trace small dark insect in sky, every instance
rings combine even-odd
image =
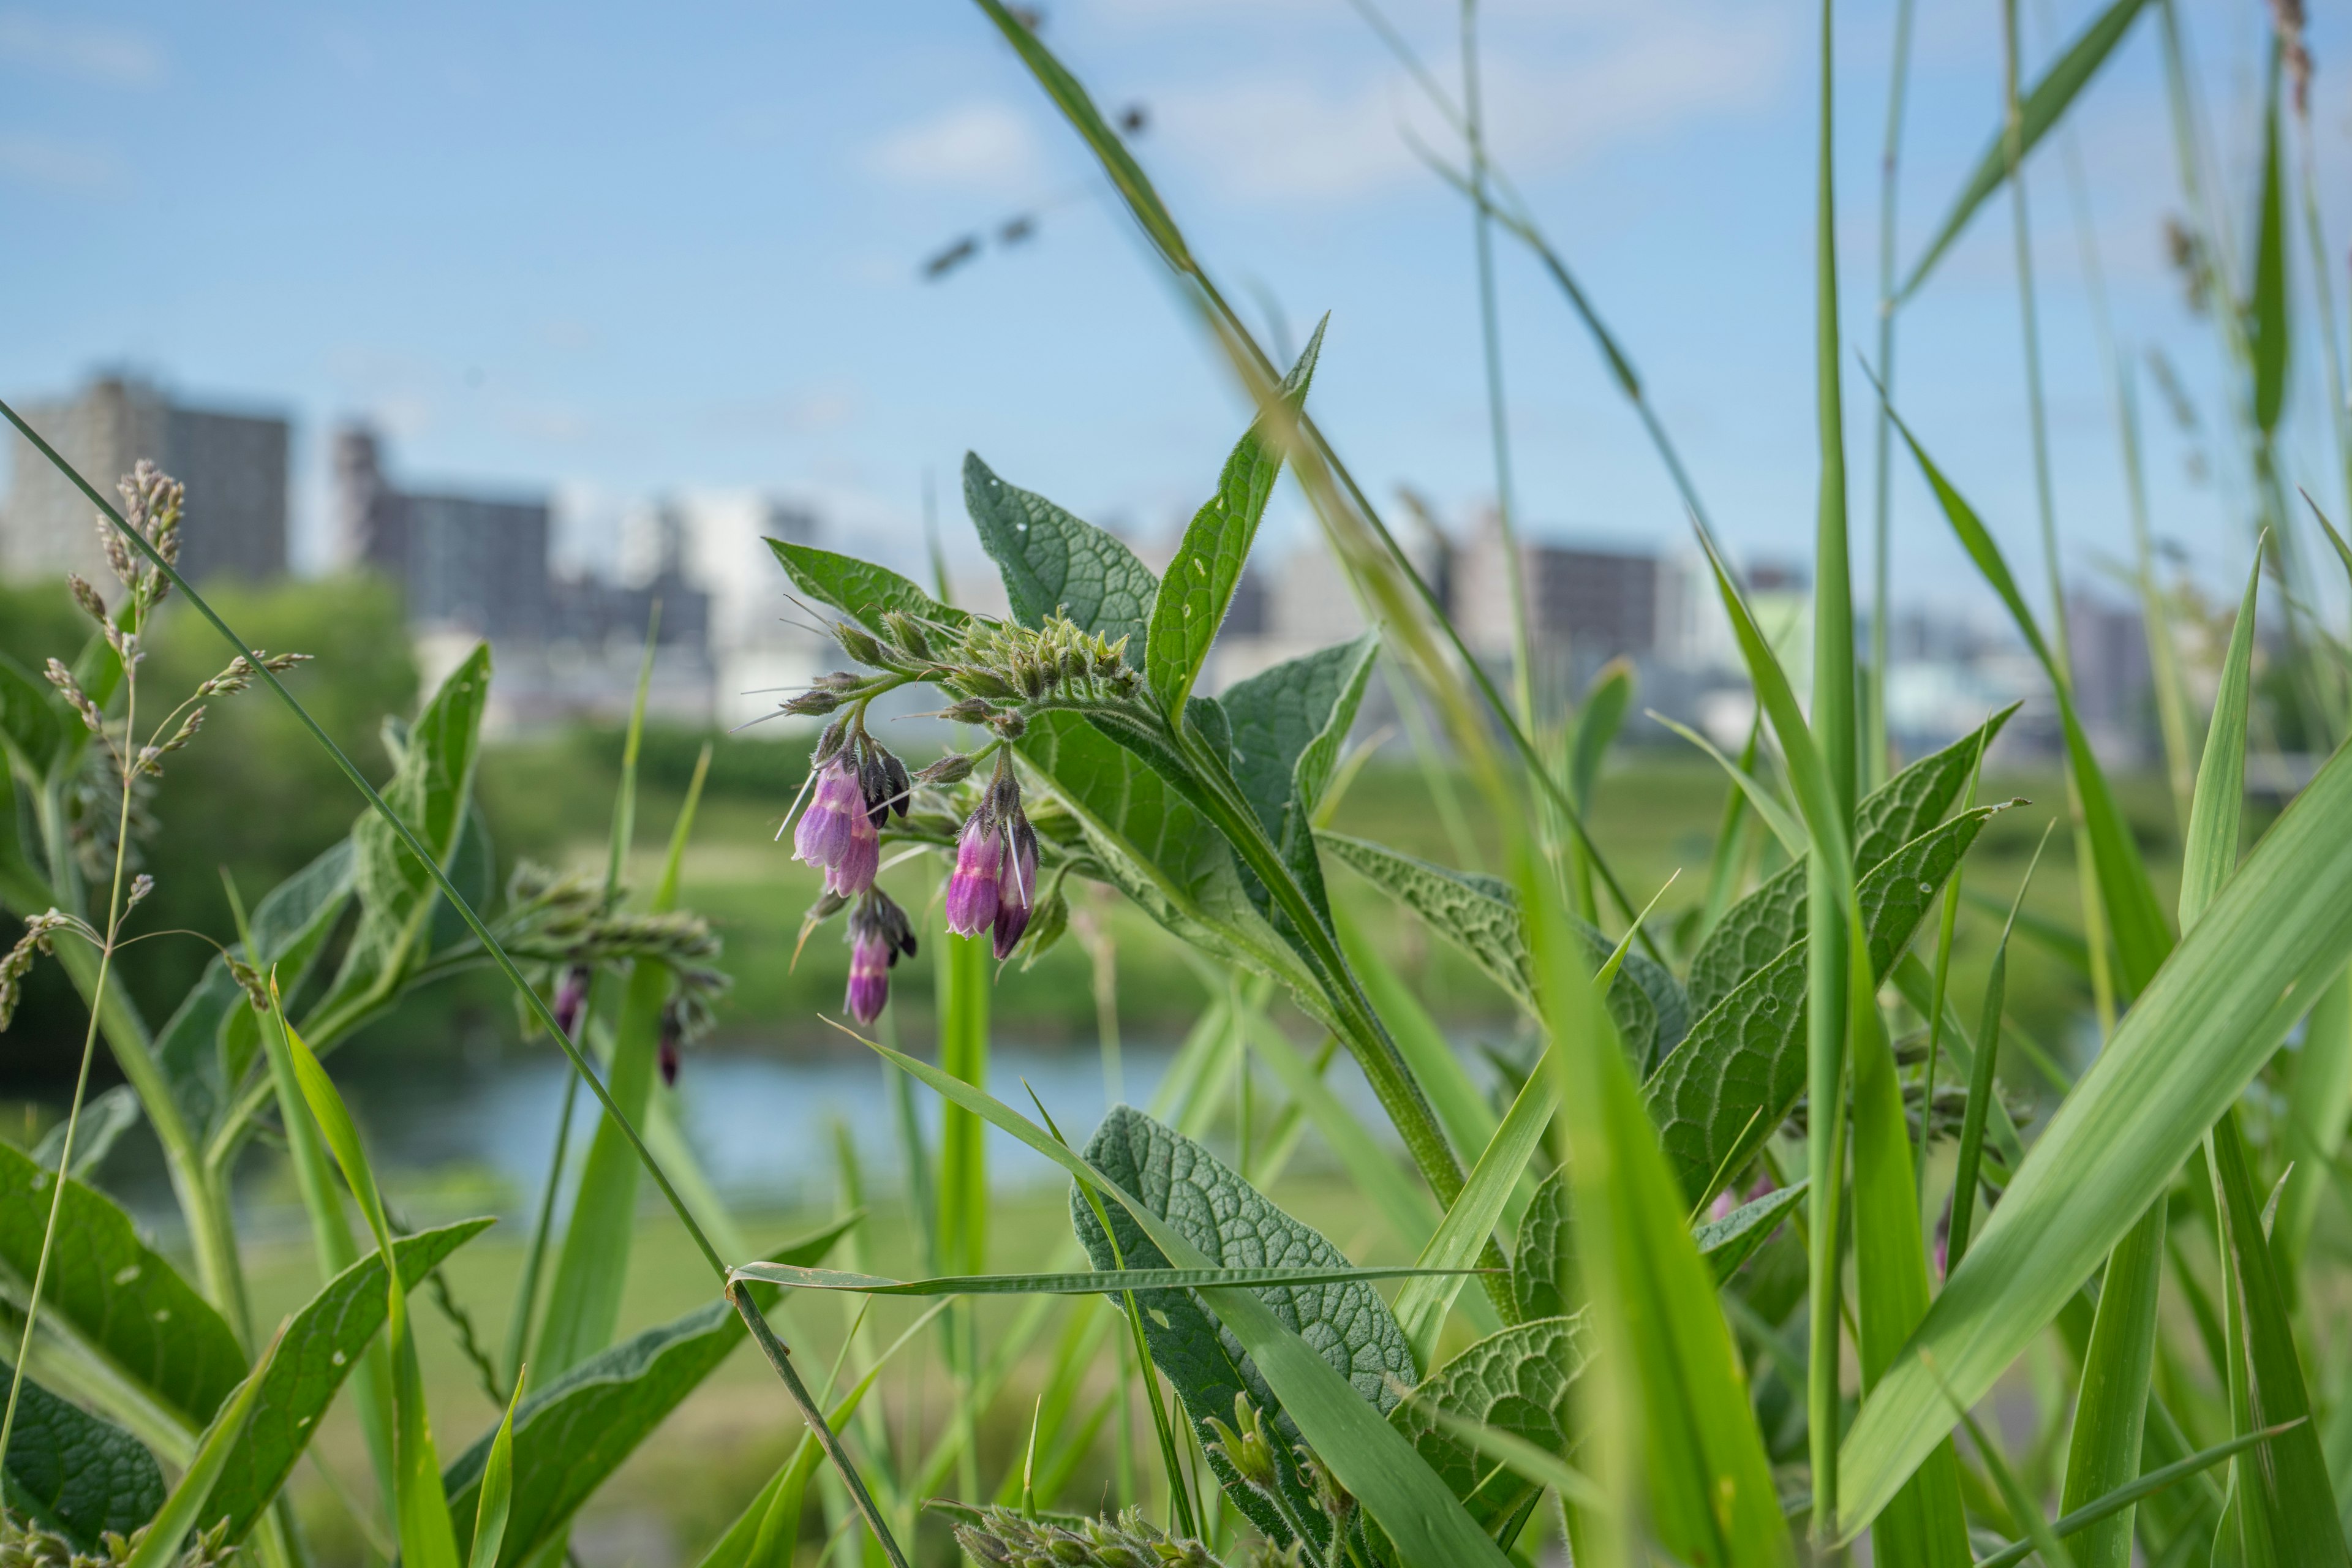
[[[977,237],[968,235],[961,237],[945,248],[929,258],[922,264],[921,272],[925,279],[936,280],[975,258],[980,250]]]

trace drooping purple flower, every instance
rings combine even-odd
[[[918,943],[906,912],[879,889],[869,889],[852,910],[848,923],[852,952],[845,1007],[860,1025],[870,1025],[880,1014],[888,1000],[888,973],[901,955],[914,956]]]
[[[871,887],[879,867],[878,829],[861,804],[849,821],[845,844],[828,867],[824,886],[831,891],[849,897],[861,893]]]
[[[1028,926],[1036,903],[1037,850],[1035,837],[1024,815],[1015,807],[1007,837],[1011,847],[1002,879],[992,929],[994,955],[1000,962],[1009,958]]]
[[[567,1038],[573,1037],[585,1002],[592,976],[592,971],[585,964],[573,964],[567,969],[559,988],[552,1009],[557,1026]]]
[[[847,1012],[859,1025],[870,1025],[878,1017],[888,999],[889,969],[897,952],[878,931],[859,931],[854,933],[845,1005]]]
[[[864,820],[866,806],[856,773],[845,754],[838,754],[821,768],[813,797],[794,833],[794,857],[814,867],[830,868],[848,847],[853,822]]]
[[[949,929],[957,935],[972,937],[991,929],[997,916],[1004,859],[1004,837],[1001,825],[989,819],[992,815],[984,805],[967,821],[959,838],[957,857],[945,896],[945,911]]]

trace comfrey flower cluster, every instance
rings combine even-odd
[[[996,958],[1008,959],[1028,926],[1037,900],[1037,845],[1035,834],[1023,811],[1018,781],[1003,752],[979,807],[970,816],[958,836],[957,854],[945,897],[947,924],[952,932],[971,938],[990,931]]]
[[[1021,786],[1007,747],[1025,735],[1033,710],[1098,711],[1134,702],[1141,690],[1139,673],[1124,661],[1125,641],[1110,642],[1056,615],[1034,629],[980,616],[928,619],[894,610],[874,617],[874,631],[844,620],[833,629],[845,652],[873,673],[828,673],[781,705],[780,713],[799,716],[840,715],[824,731],[813,754],[809,804],[793,829],[794,857],[824,871],[824,892],[808,914],[803,931],[854,906],[848,926],[853,956],[846,1008],[860,1023],[870,1023],[887,1004],[889,969],[917,947],[909,921],[873,883],[880,864],[881,834],[893,814],[905,820],[916,788],[953,786],[971,775],[976,758],[955,753],[912,773],[864,729],[866,705],[887,691],[919,682],[938,687],[952,700],[937,716],[992,731],[995,768],[954,837],[955,858],[944,900],[950,931],[972,939],[987,933],[998,961],[1008,960],[1029,936],[1033,948],[1050,942],[1064,928],[1058,895],[1040,900],[1040,840],[1023,807]],[[920,842],[941,844],[951,821],[929,808],[904,831]],[[1050,918],[1035,920],[1043,901]]]

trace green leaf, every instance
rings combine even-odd
[[[2127,994],[2137,994],[2149,983],[2174,942],[2154,893],[2142,856],[2077,718],[2066,673],[2061,669],[1996,543],[1972,508],[1943,477],[1903,421],[1890,411],[1890,420],[1907,443],[1948,521],[1983,575],[2000,596],[2053,685],[2072,778],[2080,798],[2083,829],[2090,840],[2097,881],[2121,964],[2120,978]]]
[[[1454,1423],[1468,1423],[1508,1433],[1563,1458],[1573,1451],[1569,1397],[1593,1346],[1580,1317],[1552,1316],[1524,1322],[1474,1342],[1417,1385],[1390,1412],[1389,1422],[1412,1444],[1415,1453],[1443,1479],[1481,1527],[1493,1533],[1541,1489],[1482,1456]]]
[[[1122,1270],[954,1276],[912,1280],[847,1271],[771,1263],[752,1263],[730,1269],[730,1277],[795,1289],[866,1295],[919,1297],[1005,1295],[1087,1296],[1132,1289],[1169,1290],[1213,1287],[1291,1287],[1475,1272],[1469,1268],[1434,1269],[1423,1265],[1360,1267],[1344,1263],[1336,1266],[1207,1268],[1129,1268]]]
[[[2263,126],[2263,159],[2248,337],[2253,363],[2253,418],[2265,438],[2276,429],[2287,388],[2291,342],[2288,319],[2289,286],[2286,269],[2281,141],[2281,49],[2274,44],[2271,49]]]
[[[74,733],[84,731],[81,720],[46,680],[27,671],[5,654],[0,654],[0,749],[12,770],[36,786],[47,779],[69,748]]]
[[[1708,1262],[1717,1284],[1725,1281],[1775,1233],[1782,1221],[1796,1209],[1809,1191],[1809,1182],[1801,1179],[1745,1204],[1720,1219],[1705,1222],[1695,1228],[1692,1236],[1703,1258]]]
[[[1660,1546],[1687,1563],[1785,1565],[1794,1560],[1737,1349],[1716,1301],[1713,1280],[1686,1229],[1685,1202],[1576,951],[1577,938],[1549,871],[1529,866],[1523,885],[1538,917],[1532,931],[1553,1045],[1549,1058],[1561,1077],[1572,1209],[1596,1332],[1595,1359],[1609,1368],[1594,1419],[1616,1439],[1610,1419],[1626,1416],[1640,1434],[1638,1468],[1647,1484],[1649,1524]]]
[[[1702,1017],[1735,988],[1805,934],[1807,916],[1805,868],[1801,861],[1786,868],[1727,910],[1692,960],[1687,978],[1688,1004]],[[2012,703],[1979,730],[1906,767],[1862,801],[1855,815],[1855,865],[1864,875],[1894,853],[1941,822],[1964,792],[1980,747],[1989,747],[2018,706]]]
[[[499,1563],[516,1568],[564,1529],[580,1506],[728,1356],[746,1334],[741,1319],[725,1300],[718,1300],[604,1351],[527,1395],[514,1415],[512,1499]],[[493,1429],[450,1464],[441,1479],[450,1511],[459,1522],[475,1519],[483,1477],[497,1434]],[[854,1215],[774,1253],[776,1261],[814,1264],[840,1237]],[[470,1546],[472,1524],[465,1522],[459,1545]],[[763,1307],[773,1293],[761,1287]]]
[[[2053,127],[2120,42],[2143,6],[2144,0],[2114,0],[2074,41],[2025,95],[2021,104],[2021,123],[2017,153],[2021,163],[2048,131]],[[2008,177],[2010,150],[2006,132],[1998,129],[1897,298],[1912,295],[1972,218],[1979,207]]]
[[[1083,1152],[1087,1162],[1171,1226],[1212,1263],[1228,1267],[1345,1269],[1348,1259],[1320,1234],[1280,1210],[1197,1143],[1128,1106],[1110,1110]],[[1340,1283],[1261,1289],[1255,1293],[1283,1328],[1304,1339],[1369,1403],[1384,1413],[1398,1401],[1394,1384],[1409,1386],[1420,1373],[1404,1334],[1387,1305],[1368,1284]],[[1278,1423],[1285,1406],[1242,1346],[1191,1290],[1138,1290],[1150,1355],[1173,1386],[1205,1445],[1214,1439],[1208,1420],[1232,1421],[1237,1394]],[[1169,1267],[1169,1258],[1123,1207],[1109,1210],[1113,1230],[1107,1236],[1091,1205],[1073,1191],[1072,1224],[1097,1268],[1115,1268],[1114,1255],[1134,1269]],[[1271,1539],[1286,1542],[1291,1532],[1273,1507],[1244,1485],[1218,1453],[1209,1461],[1236,1505]],[[1283,1443],[1275,1446],[1282,1487],[1300,1517],[1314,1515],[1313,1493]]]
[[[1559,1102],[1558,1075],[1541,1065],[1521,1087],[1495,1136],[1486,1143],[1466,1182],[1415,1261],[1421,1266],[1441,1271],[1410,1280],[1394,1302],[1394,1312],[1422,1364],[1430,1361],[1446,1315],[1460,1289],[1462,1268],[1481,1255],[1549,1126]]]
[[[84,1108],[75,1136],[70,1176],[87,1182],[123,1134],[141,1122],[142,1113],[136,1089],[121,1083],[90,1099]],[[34,1165],[53,1172],[64,1154],[66,1121],[55,1123],[31,1152]]]
[[[335,982],[306,1022],[331,1044],[339,1032],[326,1024],[370,1011],[390,998],[425,955],[422,939],[440,899],[432,878],[379,813],[362,814],[352,830],[361,917]],[[490,684],[490,649],[484,643],[452,672],[410,727],[394,776],[381,792],[386,803],[417,836],[445,868],[454,862],[467,814],[482,713]]]
[[[2192,928],[2236,869],[2242,822],[2247,730],[2251,693],[2251,667],[2262,566],[2260,550],[2249,576],[2225,656],[2206,742],[2200,758],[2185,840],[2179,915],[2183,931]]]
[[[1516,892],[1501,879],[1444,868],[1345,835],[1318,829],[1317,844],[1415,912],[1434,933],[1448,939],[1531,1014],[1535,1008],[1524,926]],[[1663,965],[1637,952],[1628,952],[1606,994],[1606,1005],[1621,1037],[1640,1060],[1664,1055],[1680,1044],[1687,1031],[1690,1008],[1681,986]],[[1395,1027],[1388,994],[1409,994],[1381,965],[1359,962],[1357,970],[1384,1017]],[[1591,927],[1582,927],[1587,950],[1597,965],[1615,945]],[[1468,1147],[1483,1146],[1484,1136]]]
[[[1115,643],[1127,639],[1126,663],[1143,669],[1148,655],[1146,637],[1159,588],[1157,581],[1122,542],[1036,494],[1003,482],[974,454],[967,454],[963,471],[967,508],[985,550],[999,566],[1015,620],[1033,628],[1058,611],[1080,627]]]
[[[199,1443],[192,1461],[153,1518],[147,1535],[131,1552],[124,1568],[164,1568],[177,1559],[183,1540],[214,1515],[208,1505],[223,1465],[241,1436],[281,1341],[273,1341],[250,1375],[216,1415]]]
[[[2194,1476],[2212,1465],[2281,1435],[2284,1428],[2273,1427],[2219,1444],[2139,1476],[2137,1479],[2059,1519],[2049,1529],[2061,1539],[2074,1537],[2180,1480]],[[2032,1554],[2036,1542],[2029,1536],[1983,1558],[1976,1568],[2013,1568]],[[2079,1542],[2074,1549],[2074,1557],[2086,1567],[2093,1562]]]
[[[1807,849],[1808,837],[1801,823],[1776,795],[1767,782],[1749,768],[1741,767],[1722,752],[1706,735],[1653,710],[1652,718],[1700,750],[1721,768],[1791,859],[1801,861]]]
[[[1145,676],[1166,713],[1179,715],[1224,619],[1280,469],[1287,431],[1278,427],[1297,424],[1323,340],[1320,322],[1297,362],[1225,462],[1216,493],[1195,515],[1179,544],[1150,614]]]
[[[881,617],[886,612],[898,611],[923,622],[958,628],[971,620],[965,612],[940,603],[908,579],[889,570],[850,556],[771,538],[766,542],[789,577],[802,592],[846,615],[877,636],[886,632]]]
[[[514,1415],[524,1390],[520,1377],[491,1443],[478,1489],[478,1505],[468,1556],[469,1568],[495,1568],[501,1549],[511,1508],[512,1486],[512,1440]]]
[[[163,1256],[142,1244],[130,1217],[108,1197],[79,1181],[68,1181],[43,1292],[44,1321],[66,1329],[81,1346],[183,1418],[192,1430],[208,1421],[247,1373],[246,1358],[233,1331],[215,1310]],[[47,1225],[56,1176],[14,1147],[0,1142],[0,1260],[22,1282],[33,1279]]]
[[[2232,1325],[2242,1331],[2242,1342],[2232,1350],[2242,1356],[2249,1377],[2242,1392],[2246,1411],[2237,1436],[2301,1421],[2259,1451],[2236,1459],[2238,1507],[2259,1510],[2277,1563],[2317,1567],[2350,1562],[2317,1432],[2308,1419],[2311,1410],[2293,1332],[2262,1218],[2261,1201],[2249,1169],[2233,1110],[2216,1122],[2210,1142]]]
[[[2128,1013],[2029,1152],[1965,1262],[1956,1268],[1912,1342],[1864,1405],[1844,1443],[1840,1533],[1864,1527],[1948,1427],[1943,1395],[1920,1359],[1930,1358],[1965,1404],[1980,1397],[2168,1184],[2203,1134],[2243,1089],[2319,989],[2352,957],[2352,904],[2341,896],[2352,875],[2352,763],[2339,751],[2282,815]]]
[[[251,1530],[284,1485],[338,1392],[387,1319],[389,1299],[383,1257],[373,1251],[329,1281],[288,1323],[243,1435],[226,1458],[213,1494],[214,1517],[230,1519],[229,1540],[240,1540]],[[412,1290],[460,1246],[493,1224],[489,1218],[473,1218],[394,1240],[404,1287]]]
[[[1735,1175],[1778,1127],[1806,1089],[1807,941],[1801,939],[1748,978],[1693,1026],[1686,1039],[1660,1064],[1643,1089],[1669,1160],[1691,1205],[1704,1202],[1720,1183]],[[1891,855],[1862,879],[1856,895],[1875,981],[1883,982],[1985,822],[2001,807],[1990,805],[1962,814]]]
[[[96,1549],[103,1532],[128,1534],[153,1518],[166,1498],[163,1480],[155,1458],[131,1435],[86,1412],[27,1377],[23,1382],[6,1459],[5,1489],[10,1507],[31,1513],[43,1524],[64,1534],[82,1548]],[[0,1362],[0,1378],[12,1377],[14,1368]]]
[[[1249,1290],[1213,1289],[1199,1293],[1261,1373],[1288,1417],[1344,1488],[1359,1500],[1410,1561],[1503,1566],[1506,1559],[1411,1449],[1314,1345],[1286,1326],[1265,1301]],[[873,1051],[960,1106],[969,1109],[1115,1201],[1147,1232],[1161,1257],[1185,1268],[1214,1266],[1179,1227],[1003,1103],[910,1056],[866,1040]]]
[[[1574,1231],[1566,1166],[1559,1166],[1538,1184],[1520,1225],[1514,1255],[1513,1294],[1522,1314],[1528,1320],[1568,1316],[1583,1299],[1576,1282]]]
[[[1315,851],[1312,816],[1354,719],[1380,647],[1376,628],[1349,642],[1281,663],[1228,689],[1217,702],[1229,722],[1233,773],[1266,832],[1319,907],[1326,904],[1320,864]]]
[[[260,1046],[257,1018],[223,958],[215,955],[157,1037],[154,1049],[176,1102],[192,1127],[210,1131],[216,1127],[252,1067]],[[274,966],[282,994],[295,997],[354,891],[357,855],[349,837],[325,850],[302,869],[271,890],[252,911],[255,954],[238,953],[267,975]]]

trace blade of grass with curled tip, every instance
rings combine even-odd
[[[1764,783],[1746,768],[1735,763],[1703,734],[1654,710],[1647,710],[1647,716],[1701,750],[1724,770],[1738,792],[1771,830],[1792,859],[1803,857],[1809,843],[1804,828]]]

